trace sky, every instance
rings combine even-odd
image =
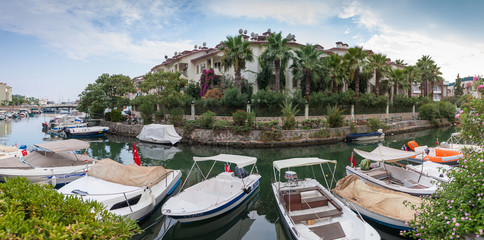
[[[0,81],[12,87],[13,93],[57,102],[74,101],[89,83],[93,83],[102,73],[127,75],[132,78],[146,74],[153,67],[163,62],[165,54],[170,57],[176,52],[193,49],[193,45],[202,45],[205,41],[208,47],[213,47],[228,36],[237,36],[239,29],[260,34],[270,29],[274,32],[282,32],[284,37],[290,33],[295,35],[298,43],[321,44],[326,50],[335,47],[335,42],[342,41],[351,47],[358,46],[386,55],[393,60],[400,59],[409,64],[413,64],[424,55],[430,55],[440,68],[445,81],[454,82],[458,74],[462,77],[484,75],[484,1],[478,0],[317,0],[208,0],[200,1],[172,0],[17,0],[13,1],[5,0],[0,2]]]

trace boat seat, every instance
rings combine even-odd
[[[411,188],[420,189],[428,188],[428,187],[419,183],[412,179],[405,179],[404,182],[404,186],[407,187]]]
[[[346,237],[346,236],[339,222],[334,222],[336,223],[333,223],[321,226],[315,227],[310,228],[311,231],[323,239],[328,240],[330,240],[342,238]]]
[[[382,180],[383,179],[389,176],[389,173],[387,171],[381,170],[371,170],[367,172],[366,171],[366,176],[367,175],[376,179]]]
[[[331,210],[308,214],[293,216],[291,216],[291,218],[295,223],[303,221],[319,219],[320,218],[334,217],[342,215],[342,211],[341,211],[337,209],[333,209]]]

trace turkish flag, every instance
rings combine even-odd
[[[133,158],[135,163],[139,166],[140,166],[140,160],[136,146],[135,142],[134,144],[134,148],[133,152],[134,154]]]
[[[28,153],[26,149],[23,149],[22,152],[22,156],[26,156]]]
[[[350,159],[351,163],[351,165],[354,169],[356,165],[355,159],[353,151]]]

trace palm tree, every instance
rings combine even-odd
[[[322,62],[326,69],[330,78],[330,84],[331,88],[334,93],[337,93],[339,88],[338,85],[342,85],[343,81],[343,74],[345,73],[344,68],[343,60],[341,56],[333,53],[328,56],[330,57],[325,57]]]
[[[288,60],[293,56],[287,44],[289,40],[288,38],[282,38],[281,32],[277,33],[278,34],[272,33],[267,39],[268,43],[264,45],[267,47],[262,54],[262,60],[269,62],[274,63],[275,77],[275,91],[278,92],[280,91],[280,74],[281,68],[284,69],[287,67]]]
[[[245,68],[247,62],[253,61],[253,52],[249,45],[251,43],[242,39],[242,35],[231,37],[233,36],[227,36],[227,40],[222,42],[222,46],[218,49],[223,50],[224,54],[222,61],[224,68],[229,68],[233,66],[235,74],[235,80],[236,86],[240,93],[242,84],[241,70]]]
[[[310,81],[315,78],[312,76],[321,68],[321,64],[320,57],[322,52],[318,51],[314,45],[308,44],[305,46],[295,50],[295,55],[293,64],[291,66],[292,72],[293,70],[294,79],[298,79],[305,78],[306,90],[306,99],[309,103]]]
[[[388,72],[389,71],[388,66],[386,63],[387,58],[386,55],[380,54],[374,54],[369,57],[369,61],[367,65],[370,71],[375,72],[375,95],[379,97],[379,83],[381,78],[386,76]]]
[[[430,70],[431,70],[430,79],[430,87],[431,91],[430,93],[432,100],[433,98],[433,86],[435,82],[439,82],[441,86],[441,95],[443,98],[443,79],[440,75],[442,74],[439,67],[434,63],[431,67]]]
[[[412,96],[412,89],[411,87],[413,82],[413,78],[416,73],[416,69],[417,70],[415,65],[408,65],[410,66],[406,66],[404,70],[405,72],[405,76],[407,77],[409,86],[408,93],[408,97],[411,98]]]
[[[393,96],[398,94],[398,89],[399,85],[402,85],[407,86],[407,82],[408,83],[405,78],[405,73],[403,69],[391,69],[389,72],[389,80],[392,85],[393,83],[393,93],[392,95],[390,90],[390,98],[393,103]]]
[[[422,96],[427,96],[429,91],[428,86],[428,81],[431,80],[432,69],[431,68],[434,63],[430,56],[426,55],[424,55],[417,61],[416,65],[417,71],[418,71],[421,84],[421,92]]]
[[[363,63],[364,60],[367,55],[365,51],[363,51],[362,47],[352,47],[354,48],[349,48],[347,53],[344,56],[344,60],[348,61],[348,65],[350,69],[350,72],[352,81],[355,81],[355,88],[356,98],[359,98],[359,77],[360,67],[362,67]]]

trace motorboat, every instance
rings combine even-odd
[[[93,165],[96,160],[84,154],[77,154],[73,152],[88,148],[90,143],[74,139],[66,140],[56,141],[33,145],[39,149],[33,151],[22,157],[11,157],[0,160],[0,179],[16,177],[25,177],[30,181],[34,183],[41,182],[50,184],[54,186],[62,186],[85,175],[87,170]]]
[[[72,128],[68,128],[64,130],[66,137],[76,138],[89,137],[97,137],[104,136],[104,135],[109,129],[109,127],[95,126],[93,127],[88,127]]]
[[[275,182],[271,184],[281,218],[283,223],[294,239],[381,239],[376,230],[367,223],[330,192],[330,186],[336,182],[334,176],[337,161],[314,158],[294,158],[290,159],[274,161],[273,168]],[[316,177],[299,179],[297,174],[293,169],[297,167],[305,167],[317,165],[321,168],[322,177],[325,181],[326,187],[316,180]],[[284,172],[285,182],[281,181],[281,172],[285,169],[289,170]],[[331,173],[333,176],[327,177],[326,173]],[[329,165],[334,163],[334,167]],[[327,167],[327,172],[323,169]]]
[[[47,122],[42,123],[42,126],[44,130],[48,130],[55,133],[65,130],[65,129],[78,128],[88,127],[88,124],[83,122],[77,116],[63,115],[57,115],[47,123]]]
[[[381,145],[369,153],[358,149],[353,150],[355,153],[366,159],[376,162],[378,165],[371,164],[372,168],[365,170],[360,167],[347,166],[346,171],[347,175],[355,174],[364,181],[375,185],[397,191],[419,196],[422,195],[431,195],[437,190],[437,184],[434,179],[417,172],[401,167],[388,164],[390,162],[394,162],[407,159],[421,153],[400,150],[387,147]]]
[[[140,141],[152,143],[174,145],[179,142],[182,138],[176,131],[173,125],[151,124],[144,126],[140,133],[137,137]]]
[[[439,147],[436,148],[438,148],[457,151],[463,153],[461,152],[465,149],[480,149],[482,148],[472,142],[467,141],[463,139],[460,132],[455,132],[457,133],[452,133],[448,140],[440,143]]]
[[[452,165],[458,165],[459,159],[463,157],[463,154],[457,150],[430,147],[426,146],[420,146],[414,141],[409,141],[407,144],[409,148],[413,151],[421,153],[407,159],[409,161],[417,163],[421,163],[424,161],[429,161],[443,164]]]
[[[423,172],[421,173],[425,175],[441,182],[449,182],[450,179],[447,175],[447,173],[452,167],[448,165],[433,162],[429,161],[425,161],[419,165],[414,165],[408,164],[407,163],[406,168],[414,171],[418,173]]]
[[[338,181],[333,191],[337,197],[346,202],[349,202],[348,206],[353,210],[358,212],[364,217],[380,224],[399,230],[413,230],[405,223],[414,219],[414,215],[416,214],[416,210],[411,208],[410,205],[404,202],[407,202],[417,206],[420,206],[422,202],[421,198],[404,193],[391,190],[366,183],[355,175],[348,175]]]
[[[182,187],[183,191],[168,200],[162,207],[162,213],[183,223],[190,222],[194,222],[214,218],[232,210],[241,204],[258,189],[261,176],[258,172],[256,164],[257,159],[253,157],[227,154],[219,154],[219,155],[207,157],[193,157],[194,163]],[[202,181],[185,189],[183,187],[189,178],[191,173],[195,166],[199,170],[203,177]],[[225,171],[220,173],[214,177],[208,178],[214,167],[217,162],[225,163]],[[199,163],[205,161],[213,161],[212,166],[206,175],[200,170]],[[236,165],[234,171],[229,168],[232,163]],[[251,166],[251,170],[249,172],[244,169]]]
[[[147,167],[135,165],[124,165],[116,162],[110,159],[104,159],[99,161],[89,170],[87,175],[57,190],[63,194],[69,196],[76,196],[80,198],[84,201],[97,201],[103,204],[108,211],[117,215],[140,221],[147,216],[168,196],[173,192],[180,182],[182,174],[180,170],[172,170],[159,166]]]
[[[363,133],[358,133],[350,134],[346,136],[345,141],[383,141],[385,136],[385,134],[382,129],[377,129],[379,130],[375,132]]]

